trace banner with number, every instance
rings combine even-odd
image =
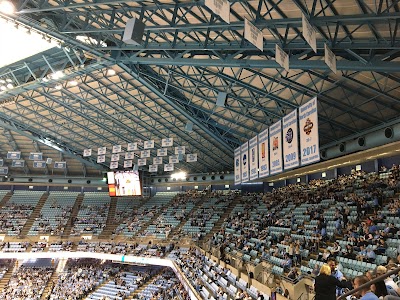
[[[261,51],[263,51],[263,35],[261,30],[259,29],[248,20],[244,19],[245,22],[244,27],[244,38],[254,45],[255,46]]]
[[[282,127],[281,125],[282,123],[280,119],[279,121],[275,123],[269,128],[270,132],[269,139],[270,147],[269,151],[270,157],[270,173],[271,175],[276,174],[282,172],[283,168],[282,159]]]
[[[29,155],[29,160],[34,160],[39,161],[43,160],[43,153],[37,153],[31,152]]]
[[[287,170],[299,166],[298,138],[297,109],[296,109],[284,117],[282,122],[283,136],[283,147],[284,169]]]
[[[8,152],[7,153],[7,159],[20,159],[21,157],[21,152],[19,151],[13,151],[15,152],[10,151]]]
[[[178,146],[176,147],[175,148],[175,154],[185,154],[185,146]]]
[[[15,167],[20,168],[25,166],[25,161],[23,160],[13,160],[12,163],[12,167]]]
[[[134,153],[132,152],[126,152],[125,155],[125,160],[130,160],[134,159]]]
[[[186,162],[197,162],[197,153],[192,153],[194,154],[187,154],[186,157]]]
[[[249,180],[249,166],[248,147],[248,141],[241,146],[241,179],[242,183],[244,182],[248,182]]]
[[[306,165],[320,160],[319,142],[318,123],[317,99],[316,97],[311,100],[303,105],[299,109],[299,120],[300,142],[300,147],[301,165]]]
[[[124,163],[124,168],[129,168],[133,166],[132,160],[125,160]]]
[[[234,180],[235,185],[240,184],[241,184],[241,152],[241,148],[239,147],[234,150],[234,166],[235,182]]]
[[[168,163],[170,164],[164,164],[164,171],[173,171],[174,169],[174,164]]]
[[[227,0],[205,0],[205,5],[212,11],[217,15],[221,17],[222,20],[229,24],[230,22],[230,2]]]
[[[149,165],[149,172],[157,172],[158,170],[158,165]]]
[[[114,145],[112,148],[112,153],[118,153],[122,151],[122,146],[120,145]]]
[[[163,160],[162,157],[154,157],[153,160],[153,165],[156,165],[163,164]]]
[[[172,164],[179,163],[179,160],[178,155],[172,155],[170,156],[169,157],[169,163]]]
[[[118,162],[116,161],[111,161],[110,164],[110,169],[117,169],[118,167]]]
[[[99,155],[97,158],[97,163],[104,163],[105,161],[105,155]]]
[[[150,149],[154,148],[154,140],[147,140],[149,141],[144,141],[144,149]]]
[[[140,152],[141,158],[149,158],[150,156],[150,150],[143,150]]]
[[[100,155],[105,155],[106,153],[106,147],[101,147],[99,148],[98,149],[97,154]]]
[[[172,147],[173,145],[173,138],[164,138],[166,139],[162,139],[162,147]]]
[[[46,162],[44,161],[34,161],[33,164],[33,168],[46,168]]]
[[[258,137],[256,136],[249,140],[249,161],[250,173],[250,180],[253,180],[258,178]]]
[[[119,161],[120,157],[120,156],[117,152],[116,154],[112,154],[111,157],[111,161]]]
[[[268,143],[269,133],[269,129],[267,128],[259,134],[258,135],[258,151],[259,171],[259,178],[265,177],[269,175],[269,155],[268,157],[269,150]]]
[[[66,162],[54,162],[54,169],[65,169],[66,167]]]
[[[132,143],[128,143],[127,146],[127,151],[134,151],[138,150],[138,143],[136,142]]]
[[[139,159],[138,160],[138,166],[144,166],[148,163],[147,162],[146,158],[141,158]]]
[[[83,153],[83,157],[88,157],[92,155],[92,149],[84,149]]]
[[[162,156],[167,156],[168,151],[166,150],[168,149],[163,148],[161,149],[157,149],[157,156],[164,157]]]
[[[303,13],[302,16],[302,22],[303,36],[307,43],[308,43],[315,53],[317,53],[316,35],[316,31],[315,29],[310,23],[307,18]]]

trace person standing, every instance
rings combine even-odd
[[[327,263],[321,266],[319,275],[315,278],[315,282],[314,286],[315,290],[315,300],[336,300],[336,287],[345,288],[350,288],[352,283],[345,281],[341,281],[331,275],[331,268]]]

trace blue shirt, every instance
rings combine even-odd
[[[361,296],[360,300],[378,300],[379,298],[373,293],[371,292],[366,293],[362,298]]]

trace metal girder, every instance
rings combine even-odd
[[[18,146],[9,129],[3,127],[3,131],[4,135],[7,139],[9,143],[12,147],[14,151],[19,151],[20,153],[20,150]],[[21,152],[21,158],[25,161],[23,169],[24,169],[25,174],[27,174],[31,173],[31,171],[26,162],[26,158],[23,157]]]
[[[36,140],[31,141],[33,142],[33,147],[34,145],[35,151],[36,151],[40,153],[42,152],[38,143]],[[49,169],[47,163],[45,165],[45,173],[46,175],[49,174]]]

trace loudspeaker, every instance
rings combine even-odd
[[[178,160],[181,161],[183,160],[183,154],[178,154]]]
[[[193,128],[193,123],[189,121],[185,126],[185,131],[190,132],[192,132]]]
[[[52,158],[47,158],[46,163],[47,164],[51,164],[52,162]]]
[[[143,22],[138,19],[134,18],[132,18],[127,21],[122,41],[127,44],[138,45],[142,42],[142,38],[144,33],[145,26]]]
[[[132,171],[133,170],[134,171],[138,171],[138,166],[139,165],[135,164],[134,163]]]
[[[227,97],[227,93],[223,92],[219,92],[217,98],[216,106],[223,107],[225,107],[225,105]]]

